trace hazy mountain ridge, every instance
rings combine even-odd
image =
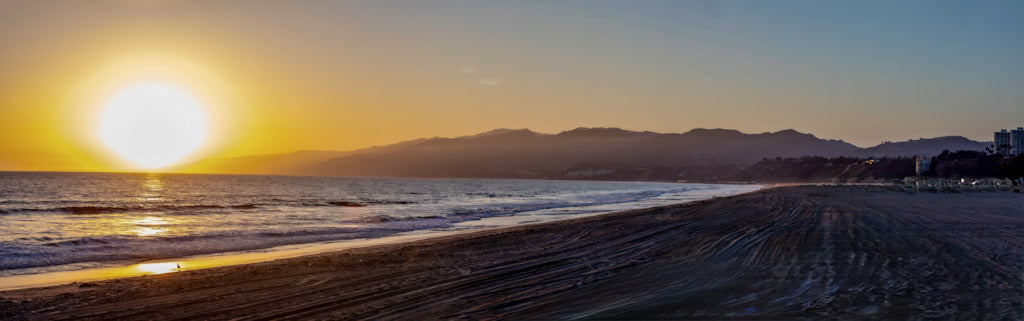
[[[597,173],[630,169],[642,171],[662,167],[705,169],[723,165],[748,166],[764,158],[812,156],[834,157],[843,156],[866,157],[934,155],[945,149],[965,149],[980,150],[989,144],[954,136],[882,144],[864,149],[840,140],[820,139],[813,135],[792,130],[749,134],[727,129],[695,129],[682,133],[663,133],[632,131],[616,128],[590,128],[582,127],[553,134],[536,133],[528,129],[497,129],[475,135],[450,138],[428,138],[346,152],[314,151],[223,159],[205,160],[184,166],[178,171],[218,173],[346,176],[447,177],[538,178],[581,175],[585,177]]]

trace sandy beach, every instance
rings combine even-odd
[[[119,320],[186,319],[351,319],[400,320],[437,319],[885,319],[1024,319],[1024,195],[1004,192],[940,193],[912,194],[876,186],[787,186],[712,200],[389,245],[376,246],[254,264],[214,268],[141,277],[0,292],[0,319],[115,319]]]

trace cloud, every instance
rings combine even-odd
[[[481,85],[490,86],[494,86],[501,85],[502,83],[501,79],[497,78],[493,78],[487,77],[489,78],[481,78],[477,79],[477,83]]]
[[[503,83],[501,79],[496,77],[486,77],[476,76],[478,70],[476,66],[470,65],[464,65],[459,68],[460,72],[465,75],[469,75],[475,79],[476,83],[480,85],[487,86],[497,86]]]

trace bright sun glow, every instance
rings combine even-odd
[[[120,156],[144,168],[156,168],[172,165],[198,148],[205,141],[207,130],[207,121],[199,103],[191,95],[180,89],[160,84],[145,84],[124,89],[107,102],[101,114],[98,126],[99,136],[104,143]]]

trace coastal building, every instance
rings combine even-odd
[[[916,176],[921,176],[925,172],[929,171],[931,164],[931,159],[929,158],[918,156],[915,160],[915,172]]]
[[[1011,143],[1012,147],[1011,154],[1016,155],[1024,154],[1024,127],[1019,127],[1015,130],[1011,130]]]
[[[1012,153],[1011,133],[1005,129],[1001,129],[1003,130],[994,133],[994,145],[996,152],[1005,155],[1011,155]]]

